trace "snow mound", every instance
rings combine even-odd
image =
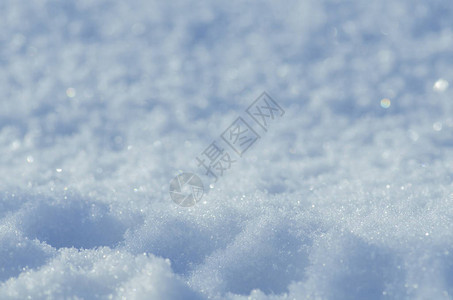
[[[453,295],[453,58],[453,3],[446,1],[336,1],[332,0],[277,1],[113,1],[3,0],[0,9],[0,299],[250,299],[451,299]],[[221,136],[264,90],[284,109],[285,114],[265,130],[252,118],[246,119],[260,139],[241,157],[224,144],[236,162],[211,188],[206,185],[203,198],[193,207],[180,207],[170,199],[170,181],[183,172],[204,173],[195,160],[212,142],[221,140]]]

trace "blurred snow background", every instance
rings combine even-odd
[[[226,1],[222,2],[154,1],[66,1],[48,0],[27,1],[1,0],[0,4],[0,299],[114,298],[139,299],[306,299],[453,299],[453,89],[447,85],[453,82],[453,2],[443,1]],[[167,184],[181,170],[190,169],[194,159],[265,89],[287,111],[285,115],[194,208],[182,208],[171,202]]]

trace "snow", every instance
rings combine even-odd
[[[4,0],[0,4],[0,299],[270,299],[453,299],[453,89],[453,4],[446,1],[255,1],[194,2],[178,1],[22,1]],[[192,207],[180,207],[170,199],[169,184],[181,172],[199,172],[195,158],[230,126],[264,90],[286,111],[267,131],[255,126],[261,137],[210,189],[206,184],[204,197]]]

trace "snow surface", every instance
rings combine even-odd
[[[0,10],[0,299],[221,299],[453,299],[453,2],[449,1],[211,1],[112,1],[2,0]],[[185,208],[172,203],[168,190],[171,179],[180,172],[193,170],[194,160],[263,91],[267,91],[287,112],[196,206]]]

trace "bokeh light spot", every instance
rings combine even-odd
[[[391,106],[391,102],[390,99],[386,98],[382,99],[380,103],[381,107],[386,109],[390,107]]]
[[[68,88],[66,91],[66,95],[71,98],[75,97],[76,96],[76,92],[74,88]]]
[[[440,122],[435,122],[433,125],[433,130],[437,131],[441,131],[442,129],[442,123]]]
[[[437,92],[443,92],[448,88],[449,84],[445,79],[439,78],[435,83],[433,87],[433,90]]]

